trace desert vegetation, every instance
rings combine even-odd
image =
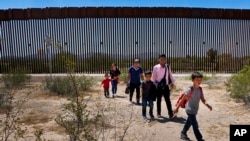
[[[117,56],[115,57],[110,54],[100,53],[94,53],[89,56],[78,56],[67,51],[62,49],[58,49],[58,53],[53,55],[51,59],[46,58],[46,56],[41,58],[17,58],[13,57],[9,58],[2,58],[0,61],[0,72],[11,72],[12,70],[21,66],[27,68],[25,69],[31,73],[50,73],[50,62],[52,69],[52,73],[67,73],[67,70],[65,68],[66,60],[70,60],[70,61],[75,63],[75,68],[74,72],[79,73],[85,72],[86,73],[104,73],[110,69],[110,65],[114,62],[122,69],[127,69],[132,63],[134,58],[140,58],[142,67],[146,70],[150,70],[154,65],[158,63],[158,56],[149,57],[145,56],[132,56],[129,58],[124,58]],[[249,56],[236,57],[231,54],[227,54],[223,53],[218,55],[218,51],[212,48],[207,51],[206,56],[201,57],[195,56],[191,56],[187,54],[185,57],[168,57],[168,62],[171,66],[173,72],[189,72],[203,70],[206,72],[215,72],[230,73],[234,73],[242,69],[246,65],[250,65],[250,60]]]
[[[164,140],[167,136],[170,141],[177,140],[186,117],[185,112],[181,110],[177,119],[171,121],[167,118],[157,119],[150,125],[145,124],[141,118],[141,107],[129,103],[124,91],[126,86],[123,81],[127,77],[125,72],[121,77],[122,81],[118,88],[119,93],[117,98],[104,98],[102,89],[100,85],[101,78],[74,74],[76,64],[72,63],[65,63],[67,67],[67,76],[60,76],[44,77],[42,81],[31,80],[31,76],[23,69],[17,69],[1,75],[0,92],[0,141],[10,141],[15,140],[20,141],[24,140],[47,141],[77,141],[86,140],[91,141],[98,140],[102,141],[111,140],[117,141],[134,140],[148,140]],[[201,125],[201,130],[207,139],[216,141],[220,135],[219,140],[226,141],[229,137],[228,128],[229,124],[242,124],[250,122],[249,114],[246,114],[249,110],[245,104],[249,104],[249,66],[245,66],[242,70],[228,78],[219,76],[214,73],[210,76],[203,72],[205,82],[202,85],[206,98],[215,108],[211,114],[206,111],[205,107],[201,107],[199,116]],[[172,92],[172,104],[174,105],[180,93],[184,91],[191,82],[189,77],[176,77],[176,87]],[[163,107],[163,113],[167,109]]]

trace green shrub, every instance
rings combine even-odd
[[[49,77],[45,79],[46,83],[46,88],[50,90],[50,91],[59,95],[68,95],[73,92],[74,86],[73,88],[73,83],[70,77],[68,76],[64,77],[56,77],[52,78],[52,81]],[[74,76],[77,84],[78,89],[81,91],[86,91],[90,89],[93,85],[94,83],[94,79],[91,77],[83,76],[79,76],[81,77]]]
[[[17,69],[12,70],[8,73],[2,74],[1,79],[3,81],[6,88],[13,88],[23,86],[25,83],[26,82],[30,81],[31,77],[32,76],[28,75],[26,70],[24,69],[17,68]]]
[[[79,85],[79,90],[86,91],[90,89],[93,85],[94,84],[94,80],[93,77],[82,76],[78,78],[77,81]]]
[[[227,91],[231,93],[230,94],[232,98],[239,99],[243,100],[246,104],[249,104],[250,102],[250,66],[246,66],[236,74],[232,75],[227,81],[226,83]]]
[[[70,83],[70,79],[67,77],[54,77],[53,79],[52,77],[52,81],[50,78],[46,78],[46,89],[47,87],[50,91],[59,95],[66,95],[72,92],[73,90],[72,84]]]
[[[120,79],[119,77],[120,82],[124,82],[125,83],[127,79],[127,74],[128,76],[127,70],[121,70]]]

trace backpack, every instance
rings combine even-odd
[[[187,100],[186,98],[180,106],[181,108],[185,108],[186,103],[188,102],[192,95],[194,91],[194,89],[195,88],[191,87],[190,93]],[[182,99],[185,95],[185,93],[182,93],[178,98],[178,99],[175,106],[176,106],[180,103]],[[200,92],[200,98],[202,93],[202,88],[200,87],[199,86]]]
[[[169,65],[167,65],[168,73],[168,84],[171,84],[172,82],[170,75],[170,71],[169,73],[170,69],[169,71]]]

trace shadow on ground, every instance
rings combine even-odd
[[[176,117],[172,119],[166,118],[167,117],[162,117],[156,120],[161,123],[171,122],[174,122],[182,124],[185,124],[186,120],[185,118],[181,117]]]
[[[118,96],[118,95],[114,98],[126,98],[126,96]]]

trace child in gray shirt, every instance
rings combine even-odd
[[[188,136],[187,137],[187,132],[191,126],[192,125],[195,136],[198,141],[204,141],[202,135],[199,130],[198,125],[198,123],[196,117],[199,108],[199,104],[200,100],[211,110],[212,110],[212,108],[206,101],[203,94],[202,89],[200,86],[203,77],[201,73],[197,72],[193,72],[191,76],[192,77],[193,85],[194,86],[189,87],[187,91],[185,92],[185,96],[182,98],[180,103],[179,103],[174,111],[175,115],[177,113],[180,106],[185,100],[188,100],[185,106],[185,109],[188,116],[187,120],[181,133],[181,139],[186,140],[190,140]]]

